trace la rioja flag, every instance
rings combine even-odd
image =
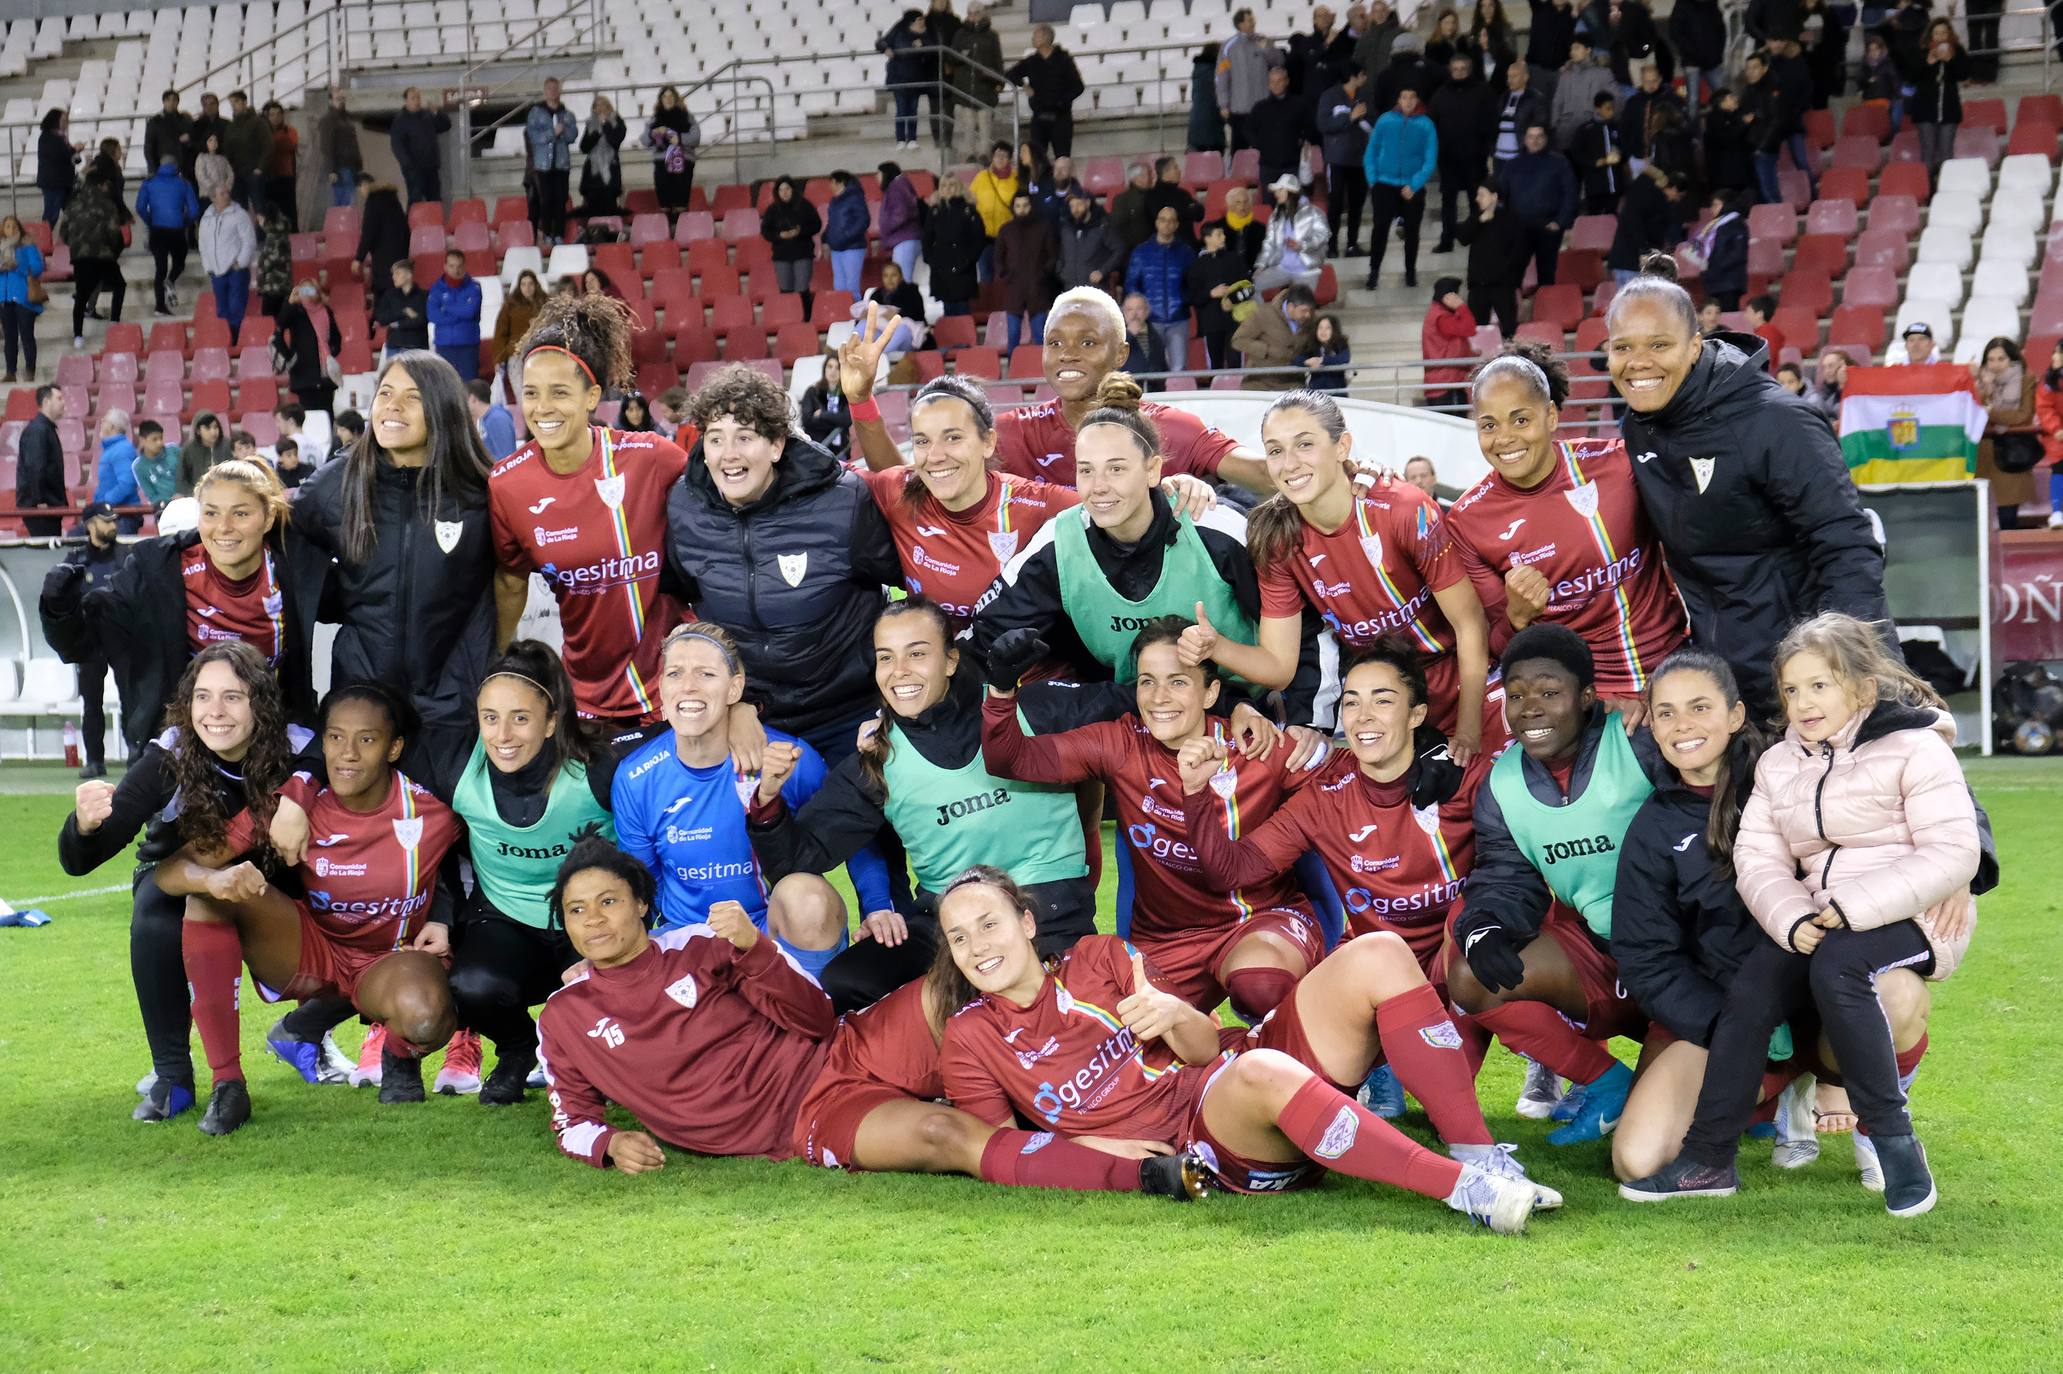
[[[1838,427],[1842,449],[1854,482],[1862,484],[1964,480],[1974,476],[1978,448],[1988,415],[1978,398],[1969,368],[1953,362],[1849,369],[1845,377]]]

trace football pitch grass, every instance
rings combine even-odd
[[[2063,1068],[2058,1066],[2062,764],[2012,760],[1969,765],[1998,834],[2006,883],[1983,904],[1970,962],[1939,994],[1913,1109],[1942,1191],[1934,1214],[1899,1223],[1857,1185],[1846,1137],[1798,1174],[1773,1170],[1762,1142],[1744,1147],[1740,1196],[1635,1208],[1616,1197],[1606,1142],[1559,1150],[1512,1110],[1519,1061],[1495,1049],[1480,1085],[1493,1130],[1568,1201],[1519,1238],[1495,1237],[1434,1202],[1345,1178],[1291,1197],[1214,1197],[1202,1203],[994,1188],[956,1177],[870,1176],[670,1153],[666,1169],[634,1179],[573,1164],[552,1149],[541,1092],[516,1109],[484,1110],[470,1097],[380,1109],[371,1089],[309,1088],[262,1048],[272,1012],[247,1000],[243,1038],[256,1115],[232,1138],[202,1137],[191,1114],[159,1127],[132,1124],[133,1082],[148,1067],[127,971],[127,890],[48,902],[52,926],[0,931],[0,1370],[53,1370],[819,1370],[1464,1370],[2055,1369],[2063,1358],[2063,1188],[2057,1183]],[[53,837],[69,805],[69,772],[0,769],[0,895],[14,902],[127,884],[126,861],[76,879],[57,869]],[[1416,1107],[1401,1125],[1432,1139]]]

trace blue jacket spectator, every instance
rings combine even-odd
[[[844,191],[834,197],[826,207],[824,241],[827,250],[835,252],[865,249],[870,225],[870,216],[864,192],[857,179],[847,180]]]
[[[148,228],[184,231],[198,222],[202,210],[193,185],[179,174],[176,160],[165,160],[140,184],[134,210]]]
[[[110,418],[120,417],[124,424],[124,430],[102,437],[93,501],[120,506],[137,505],[140,499],[134,469],[138,457],[136,449],[126,431],[126,417],[119,412],[110,412]]]
[[[1155,323],[1181,322],[1189,319],[1189,307],[1184,285],[1184,274],[1196,257],[1196,250],[1178,235],[1172,242],[1163,242],[1157,235],[1133,249],[1126,271],[1126,291],[1143,295],[1148,302],[1151,320]]]
[[[554,110],[541,101],[530,106],[525,123],[526,142],[531,169],[539,171],[570,171],[572,152],[579,136],[578,118],[562,103]]]
[[[31,311],[31,318],[42,310],[42,306],[30,306],[28,300],[28,278],[41,276],[45,270],[45,261],[40,251],[31,240],[24,238],[13,245],[13,267],[0,272],[0,305],[11,304],[23,306]]]
[[[429,289],[427,317],[434,330],[433,341],[438,348],[477,345],[480,341],[480,324],[482,313],[482,290],[477,280],[468,276],[455,284],[448,274],[439,277]]]
[[[1432,120],[1421,112],[1407,116],[1392,108],[1377,119],[1364,155],[1363,170],[1371,186],[1378,184],[1406,187],[1416,193],[1423,190],[1437,166],[1438,140]]]

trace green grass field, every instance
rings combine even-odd
[[[262,1051],[269,1011],[247,1011],[244,1042],[257,1115],[233,1138],[204,1138],[187,1115],[164,1127],[131,1124],[132,1082],[148,1067],[128,978],[124,894],[50,901],[51,927],[0,931],[0,1145],[0,1370],[586,1370],[1047,1369],[1089,1364],[1120,1370],[1436,1370],[2053,1369],[2063,1364],[2063,1193],[2055,1160],[2063,1103],[2058,1047],[2061,767],[2004,760],[1970,766],[1998,833],[2007,881],[1985,904],[1970,963],[1937,997],[1932,1045],[1913,1097],[1943,1195],[1932,1216],[1896,1223],[1856,1183],[1845,1139],[1798,1175],[1772,1170],[1760,1145],[1743,1152],[1744,1194],[1731,1201],[1636,1209],[1615,1197],[1604,1144],[1557,1151],[1511,1110],[1519,1061],[1495,1051],[1481,1085],[1491,1124],[1569,1204],[1514,1240],[1473,1228],[1437,1204],[1342,1178],[1304,1195],[1172,1205],[1153,1199],[994,1189],[966,1179],[839,1175],[802,1166],[672,1156],[665,1171],[632,1179],[571,1164],[551,1148],[542,1096],[498,1112],[465,1097],[381,1110],[371,1090],[309,1087]],[[16,902],[127,882],[126,865],[74,880],[56,868],[53,836],[70,802],[68,773],[0,770],[0,895]]]

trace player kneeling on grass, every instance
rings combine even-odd
[[[247,810],[233,818],[219,847],[186,847],[159,867],[158,882],[168,895],[188,897],[182,942],[194,1013],[213,1077],[212,1095],[198,1128],[209,1134],[226,1135],[249,1120],[251,1106],[240,1061],[239,968],[246,964],[267,998],[341,995],[387,1033],[380,1102],[423,1101],[420,1056],[444,1045],[456,1024],[445,968],[457,873],[440,874],[460,829],[449,808],[394,767],[415,724],[408,702],[383,684],[356,683],[333,689],[321,704],[318,726],[328,783],[297,772],[279,791],[306,812],[318,841],[292,871],[306,894],[297,898],[277,887],[262,866],[266,830]]]
[[[1117,937],[1090,935],[1050,966],[1036,955],[1036,919],[1013,882],[998,870],[977,868],[961,876],[940,902],[943,948],[932,975],[946,1001],[966,1003],[947,1024],[941,1054],[948,1097],[981,1120],[1003,1123],[1019,1114],[1057,1130],[1137,1136],[1195,1150],[1225,1187],[1241,1192],[1281,1191],[1306,1185],[1327,1168],[1419,1192],[1505,1233],[1521,1232],[1534,1209],[1559,1206],[1559,1195],[1528,1180],[1508,1151],[1492,1144],[1475,1099],[1461,1038],[1401,938],[1385,932],[1353,939],[1305,976],[1288,999],[1251,1032],[1225,1028],[1157,985],[1146,959]],[[1458,1157],[1443,1157],[1410,1140],[1348,1096],[1385,1053]]]
[[[561,865],[550,908],[589,967],[547,1001],[538,1023],[557,1143],[569,1157],[635,1174],[664,1166],[661,1141],[700,1154],[806,1158],[829,1167],[965,1173],[997,1182],[1075,1189],[1146,1190],[1181,1197],[1201,1195],[1204,1178],[1195,1163],[1144,1142],[1102,1141],[1102,1147],[993,1126],[932,1100],[941,1095],[936,1011],[923,981],[911,983],[865,1011],[840,1022],[823,992],[776,941],[760,932],[740,903],[725,900],[709,907],[707,922],[650,933],[657,885],[645,867],[604,840],[588,839]],[[652,1132],[619,1130],[602,1120],[609,1100],[635,1112]]]

